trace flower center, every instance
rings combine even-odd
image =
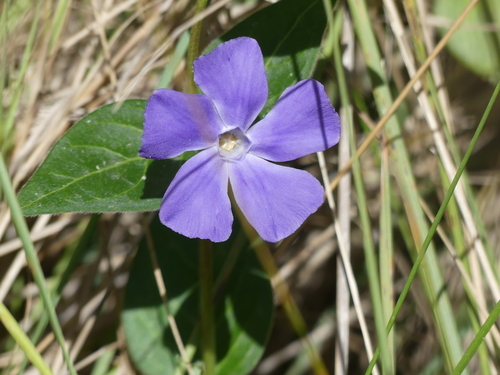
[[[219,137],[219,147],[226,151],[232,151],[237,144],[237,138],[231,133],[228,132],[223,134]]]
[[[236,128],[219,135],[219,141],[218,145],[219,155],[224,159],[230,161],[237,161],[243,158],[246,154],[250,147],[250,141],[240,129]]]

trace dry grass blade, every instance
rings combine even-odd
[[[154,54],[143,66],[143,67],[130,84],[124,91],[119,100],[123,100],[128,97],[133,90],[152,68],[156,62],[173,44],[182,34],[193,26],[218,10],[230,2],[232,0],[221,0],[213,4],[212,4],[204,10],[199,13],[177,28],[170,34],[168,39],[164,43],[164,44],[157,49]]]
[[[475,222],[466,197],[462,179],[455,191],[455,195],[464,220],[465,226],[473,239],[474,246],[478,254],[489,285],[495,299],[500,301],[500,287],[490,264],[478,232]],[[450,181],[456,173],[457,168],[447,147],[446,142],[431,104],[427,95],[422,89],[422,84],[416,80],[414,88],[430,129],[439,155]],[[400,18],[393,0],[384,0],[393,29],[405,64],[411,77],[416,75],[416,68],[409,44],[405,37],[402,20]]]
[[[358,158],[365,152],[369,145],[374,139],[390,118],[412,90],[417,81],[419,81],[432,62],[442,51],[451,37],[455,32],[479,0],[472,0],[457,19],[449,30],[437,45],[433,51],[400,93],[393,103],[371,132],[359,147],[357,151],[357,156]],[[352,165],[352,157],[349,162],[341,169],[335,179],[331,182],[330,187],[333,191],[337,187],[343,175],[351,169]]]
[[[170,310],[168,302],[166,287],[163,278],[156,254],[156,250],[154,244],[148,225],[149,221],[144,219],[144,228],[150,256],[151,257],[155,280],[162,300],[167,312],[168,320],[179,352],[189,374],[194,375],[194,371],[191,363],[191,359],[187,353],[174,317]]]
[[[345,273],[346,279],[352,298],[355,310],[363,336],[364,343],[368,358],[371,359],[373,356],[373,349],[370,336],[361,305],[361,301],[358,288],[351,265],[350,258],[340,224],[337,217],[332,190],[325,188],[326,193],[329,198],[327,199],[332,214],[335,231],[338,240],[339,250],[341,257],[342,263],[341,263]],[[325,187],[329,187],[329,179],[323,167],[322,175]],[[375,365],[373,372],[376,375],[380,374],[378,369]]]

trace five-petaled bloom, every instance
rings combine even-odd
[[[205,95],[187,94],[165,89],[156,90],[147,103],[140,155],[145,158],[164,159],[175,157],[187,151],[202,150],[181,167],[165,193],[160,210],[160,221],[174,231],[191,238],[200,238],[220,242],[227,240],[231,234],[233,219],[228,191],[230,182],[236,202],[249,222],[265,241],[276,242],[292,234],[323,202],[324,190],[318,180],[308,172],[270,163],[290,161],[314,152],[326,150],[338,142],[340,133],[339,118],[320,83],[311,79],[303,80],[285,90],[272,110],[259,122],[251,126],[267,101],[268,89],[262,52],[254,39],[242,37],[221,44],[211,52],[198,58],[194,63],[194,79]]]

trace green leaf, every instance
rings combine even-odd
[[[236,243],[234,234],[227,243],[213,244],[214,260],[214,273],[216,280],[235,245],[241,250],[228,279],[222,282],[216,296],[216,310],[217,374],[247,374],[255,366],[262,354],[270,330],[273,313],[273,299],[270,283],[247,244]],[[132,267],[126,289],[122,319],[129,352],[135,364],[144,375],[158,375],[173,374],[176,367],[183,365],[170,330],[165,307],[162,303],[154,278],[153,271],[146,242],[142,241]],[[199,241],[186,238],[166,228],[155,219],[151,225],[151,231],[155,248],[166,285],[169,302],[169,308],[174,315],[185,346],[192,336],[197,337],[199,321],[198,252]],[[191,363],[196,363],[199,359],[199,349]],[[198,345],[198,339],[191,344]]]
[[[21,191],[18,198],[25,215],[33,215],[69,212],[105,212],[128,211],[145,211],[158,209],[163,195],[169,183],[180,166],[180,162],[171,160],[153,161],[138,156],[141,141],[145,100],[126,100],[119,107],[115,104],[107,105],[86,116],[65,133],[52,149],[46,159]]]
[[[127,100],[118,109],[113,105],[105,106],[88,115],[72,127],[53,148],[43,163],[20,193],[19,200],[25,215],[50,214],[68,212],[107,212],[144,211],[158,209],[164,192],[178,169],[182,160],[186,160],[195,153],[185,153],[175,160],[151,161],[139,157],[145,100]],[[254,37],[259,43],[263,52],[269,85],[269,98],[261,115],[266,114],[286,88],[312,75],[326,23],[322,0],[282,0],[250,16],[212,44],[211,48],[224,41],[242,36]]]
[[[452,37],[448,43],[447,47],[457,60],[458,60],[467,68],[476,74],[484,77],[488,77],[495,82],[500,78],[500,32],[498,32],[498,27],[500,20],[500,2],[497,0],[486,0],[478,3],[469,14],[462,25]],[[470,0],[436,0],[434,4],[434,12],[444,20],[450,24],[458,17],[468,4]],[[444,34],[448,28],[440,28],[440,31]],[[497,32],[492,31],[490,26],[496,26]]]
[[[277,3],[269,6],[247,18],[210,45],[204,53],[208,52],[224,41],[244,36],[256,39],[261,47],[264,57],[267,76],[269,84],[269,97],[265,107],[261,114],[263,116],[272,108],[279,97],[285,89],[301,80],[310,78],[314,69],[326,24],[326,19],[322,0],[282,0]]]

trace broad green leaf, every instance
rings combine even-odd
[[[282,0],[277,3],[267,7],[244,20],[211,44],[205,52],[210,51],[222,42],[239,37],[246,36],[257,40],[263,52],[269,87],[269,98],[261,115],[265,115],[272,107],[285,89],[301,80],[310,78],[313,72],[322,38],[326,25],[323,0]]]
[[[500,2],[497,0],[483,0],[477,4],[469,14],[461,26],[449,41],[447,46],[449,50],[463,65],[476,74],[484,77],[488,77],[496,82],[500,76],[500,33],[499,29],[500,21]],[[451,24],[462,12],[468,4],[470,0],[435,0],[434,7],[434,11],[441,21]],[[439,28],[444,33],[449,28]],[[492,31],[496,28],[496,32]]]
[[[260,267],[252,251],[247,250],[247,244],[239,243],[240,253],[228,279],[222,283],[216,295],[216,309],[217,375],[246,374],[255,366],[262,354],[271,325],[273,310],[273,300],[271,287],[268,279]],[[158,375],[173,374],[176,367],[183,365],[173,338],[167,318],[166,309],[162,303],[155,281],[146,241],[142,241],[133,263],[125,293],[124,307],[122,317],[129,352],[135,364],[143,375]],[[186,238],[161,225],[156,218],[151,225],[151,233],[166,286],[170,310],[174,315],[185,346],[191,337],[195,338],[192,344],[198,345],[197,334],[199,322],[198,253],[199,241]],[[234,234],[227,243],[213,244],[214,258],[214,274],[216,279],[236,242]],[[191,362],[196,364],[199,360],[199,349]]]
[[[43,163],[20,193],[19,199],[25,215],[71,212],[107,212],[144,211],[158,209],[164,192],[180,165],[180,160],[187,160],[194,153],[186,153],[175,160],[153,161],[140,158],[138,153],[142,131],[144,100],[130,100],[123,102],[117,111],[115,105],[108,105],[93,112],[73,126],[53,148]],[[250,36],[258,41],[264,54],[269,86],[269,99],[262,113],[267,113],[285,89],[299,81],[311,77],[326,23],[322,0],[283,0],[250,16],[215,42],[211,48],[224,41],[241,36]]]
[[[93,212],[144,211],[158,209],[163,195],[169,183],[180,166],[180,162],[171,160],[153,161],[142,158],[138,155],[141,141],[145,100],[127,100],[118,107],[114,104],[105,106],[86,116],[67,131],[52,149],[43,163],[19,194],[19,200],[25,215],[32,215],[68,212]]]

